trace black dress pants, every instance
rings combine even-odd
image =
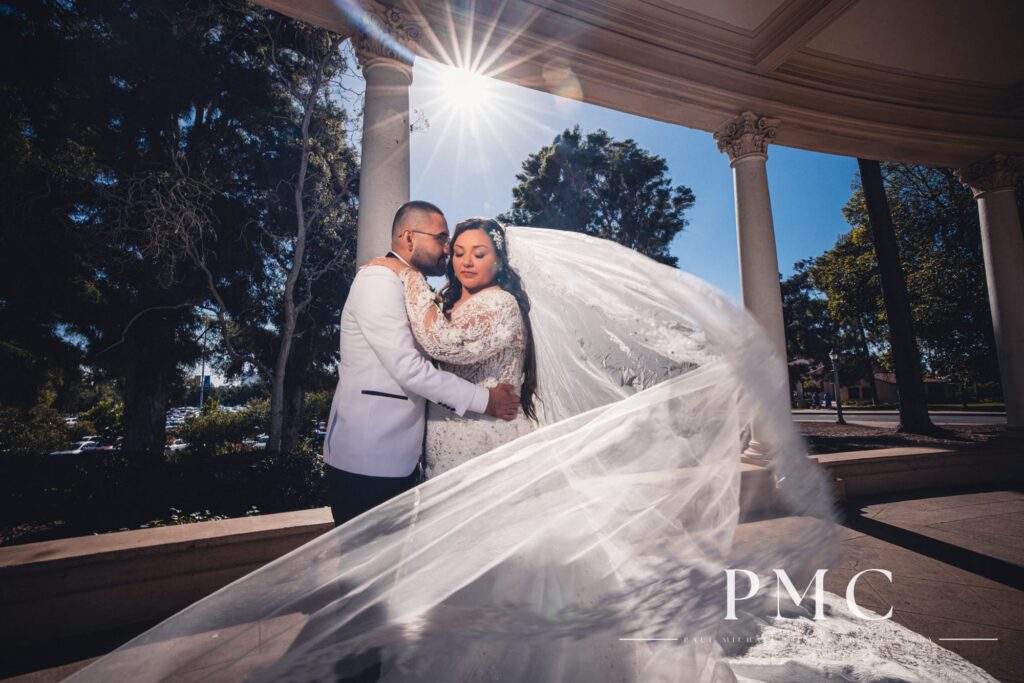
[[[326,464],[328,498],[336,527],[417,485],[419,478],[418,468],[406,477],[379,477],[356,474],[341,470]]]

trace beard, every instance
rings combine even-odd
[[[446,274],[447,258],[444,254],[437,256],[429,256],[425,254],[414,252],[411,256],[410,263],[425,276],[431,277],[442,276]]]

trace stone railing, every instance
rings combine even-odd
[[[38,643],[162,619],[333,528],[329,508],[88,536],[0,548],[0,638],[6,645]]]

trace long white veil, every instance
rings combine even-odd
[[[78,673],[75,681],[226,680],[337,680],[379,660],[382,680],[590,680],[735,681],[715,636],[725,628],[725,568],[744,568],[765,577],[782,568],[796,581],[833,562],[835,549],[832,491],[791,425],[785,364],[755,321],[722,294],[695,278],[612,243],[569,232],[530,228],[508,228],[510,257],[532,302],[531,320],[537,350],[540,428],[421,485],[201,600]],[[774,514],[808,522],[797,531],[764,539],[735,533],[740,519],[741,433],[750,422],[768,450],[773,478],[767,491]]]

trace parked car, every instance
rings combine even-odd
[[[99,441],[87,439],[72,443],[68,449],[50,452],[49,455],[54,456],[76,455],[95,450],[99,450],[103,447]]]
[[[269,439],[269,435],[265,434],[260,434],[262,435],[257,436],[255,440],[252,445],[252,448],[259,450],[266,449]]]
[[[180,438],[174,438],[172,442],[165,447],[165,452],[169,453],[174,452],[187,450],[189,444],[184,440]]]

